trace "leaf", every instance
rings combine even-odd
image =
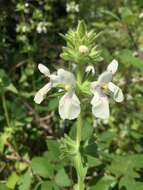
[[[8,91],[12,92],[16,94],[18,94],[18,91],[15,86],[11,83],[11,84],[8,85],[5,89]]]
[[[93,133],[93,126],[87,119],[86,122],[85,120],[83,124],[82,135],[82,140],[84,141],[90,138]]]
[[[55,177],[55,181],[58,186],[62,187],[66,187],[71,186],[72,183],[70,179],[63,168],[59,170]]]
[[[58,141],[56,140],[49,139],[45,142],[47,142],[48,150],[52,152],[53,152],[53,153],[56,158],[58,158],[60,154],[60,145]]]
[[[31,184],[32,180],[31,176],[32,178],[31,173],[29,169],[28,171],[26,171],[24,175],[23,174],[18,182],[19,188],[19,190],[26,190],[30,189]]]
[[[0,190],[11,190],[7,187],[6,186],[6,185],[2,183],[0,183]]]
[[[101,164],[101,162],[98,158],[91,156],[88,155],[87,158],[87,164],[89,168],[91,167],[95,167]]]
[[[135,20],[136,22],[136,17],[133,13],[129,7],[121,7],[119,11],[120,11],[122,19],[125,23],[130,24],[134,24]]]
[[[115,155],[111,158],[113,159],[110,166],[107,167],[107,170],[111,173],[115,175],[117,177],[123,176],[127,176],[134,177],[134,178],[139,176],[137,172],[141,167],[142,169],[143,163],[143,155],[141,154],[137,154],[135,155],[119,156],[115,156]]]
[[[141,70],[142,72],[143,70],[143,62],[140,58],[133,56],[133,54],[130,50],[126,49],[124,50],[122,50],[118,56],[121,61],[124,65],[132,65],[137,68]]]
[[[0,151],[3,152],[4,147],[7,142],[7,139],[10,138],[11,134],[7,132],[2,133],[4,134],[0,134]]]
[[[82,39],[82,36],[83,38],[86,33],[86,26],[84,21],[79,21],[77,28],[77,32],[80,38],[81,37]]]
[[[85,120],[83,123],[82,133],[81,137],[82,135],[82,141],[84,141],[90,139],[93,133],[93,129],[94,129],[92,124],[91,124],[90,120]],[[70,133],[70,137],[73,139],[77,138],[76,137],[76,126],[75,125],[71,128]]]
[[[50,99],[50,100],[48,104],[48,111],[52,111],[56,109],[58,106],[58,101],[59,103],[58,98],[54,98]]]
[[[126,177],[122,177],[119,183],[119,188],[122,188],[120,189],[125,188],[127,189],[125,190],[142,190],[143,188],[143,182],[136,181],[135,179],[131,177],[125,176]]]
[[[92,190],[109,190],[109,188],[114,186],[115,184],[115,179],[113,177],[109,176],[105,176],[101,178],[96,184],[96,185],[93,186],[89,189]]]
[[[48,181],[46,181],[42,183],[41,186],[40,190],[53,190],[53,186],[52,182]]]
[[[7,181],[7,187],[11,188],[9,189],[14,189],[16,185],[16,184],[18,181],[20,177],[15,173],[17,172],[12,172],[12,173],[9,177]]]
[[[32,159],[32,163],[31,164],[33,171],[41,176],[46,178],[52,176],[53,174],[53,168],[46,158],[42,157],[36,157]]]

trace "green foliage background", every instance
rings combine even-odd
[[[89,169],[86,179],[87,189],[92,190],[143,190],[143,86],[143,14],[143,0],[83,0],[79,1],[61,0],[14,0],[8,1],[0,0],[0,108],[0,190],[48,190],[71,189],[76,180],[76,175],[71,163],[66,160],[62,160],[60,156],[59,141],[65,132],[74,138],[75,127],[73,122],[65,121],[61,121],[57,112],[58,100],[53,97],[45,100],[43,104],[37,106],[33,101],[34,94],[45,82],[38,72],[37,65],[42,62],[52,70],[63,66],[66,68],[67,63],[61,60],[60,55],[62,51],[62,46],[66,44],[58,33],[66,33],[68,29],[76,26],[79,19],[85,19],[88,29],[94,29],[99,35],[96,43],[103,59],[95,65],[97,75],[104,70],[109,62],[115,57],[119,62],[119,71],[115,78],[117,82],[122,87],[125,97],[123,104],[118,104],[111,101],[111,116],[108,122],[91,119],[88,113],[83,126],[83,156],[86,156]],[[87,112],[91,113],[90,108]]]

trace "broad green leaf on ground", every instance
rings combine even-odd
[[[135,179],[131,177],[125,176],[126,177],[122,177],[119,183],[119,188],[121,189],[126,188],[126,190],[143,190],[143,182],[136,181]]]
[[[129,7],[121,7],[119,10],[119,11],[121,15],[122,21],[123,21],[128,24],[134,24],[135,20],[136,22],[136,17],[134,13],[133,15],[133,13]]]
[[[70,179],[65,170],[66,169],[62,169],[58,171],[55,177],[55,181],[58,186],[62,187],[66,187],[71,186],[72,183]]]
[[[101,164],[101,162],[98,158],[88,155],[87,156],[87,164],[89,168],[91,167],[95,167]]]
[[[9,177],[7,181],[7,185],[6,183],[7,187],[9,187],[10,189],[14,189],[16,185],[16,184],[18,181],[20,177],[15,173],[17,172],[12,172],[12,173]]]
[[[131,65],[141,70],[142,72],[143,70],[143,60],[139,58],[134,56],[132,51],[131,51],[127,49],[124,50],[123,50],[119,53],[118,57],[122,63],[126,66],[126,65],[130,66]]]
[[[114,183],[116,183],[114,178],[110,176],[105,176],[100,179],[99,178],[99,182],[98,180],[96,184],[97,185],[91,186],[89,190],[108,190],[116,184]]]
[[[139,169],[143,167],[143,155],[141,154],[137,154],[135,155],[119,156],[115,156],[115,154],[112,158],[111,165],[107,167],[107,171],[108,171],[113,174],[117,177],[124,176],[134,177],[134,178],[139,176],[139,174],[137,172]]]
[[[31,162],[32,169],[34,172],[41,176],[46,178],[52,176],[54,171],[53,167],[52,166],[49,162],[45,157],[36,157],[32,159],[32,164]]]
[[[5,88],[7,92],[8,91],[13,92],[13,93],[18,94],[18,91],[15,86],[11,83]]]
[[[53,152],[53,153],[55,157],[55,158],[59,158],[60,152],[60,145],[58,141],[56,140],[49,139],[45,142],[47,142],[48,150],[52,152]]]
[[[58,98],[53,98],[51,99],[50,99],[48,104],[47,111],[51,111],[55,110],[58,106],[58,101],[59,103]]]
[[[32,176],[30,170],[29,170],[25,172],[25,174],[21,176],[19,181],[18,182],[18,188],[19,186],[18,190],[29,190],[32,182]]]
[[[0,182],[0,190],[10,190],[6,185]]]
[[[87,140],[92,136],[93,132],[93,127],[92,123],[88,120],[85,120],[83,123],[82,133],[81,137],[82,135],[82,139],[83,141]],[[70,137],[73,139],[77,138],[76,137],[76,126],[74,125],[71,129],[70,133]]]
[[[41,185],[40,190],[53,190],[53,183],[49,181],[44,181]]]

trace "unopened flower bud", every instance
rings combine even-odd
[[[82,53],[87,53],[89,50],[87,46],[83,45],[79,46],[79,52]]]
[[[93,66],[92,65],[88,65],[85,70],[85,71],[88,75],[91,71],[92,76],[93,75],[95,74],[95,70]]]

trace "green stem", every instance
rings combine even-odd
[[[76,186],[75,185],[75,190],[84,190],[85,185],[84,184],[84,169],[81,156],[80,150],[80,146],[82,135],[82,115],[81,112],[77,120],[77,125],[76,138],[77,150],[78,148],[77,153],[77,155],[75,157],[75,166],[77,174],[77,179],[78,177],[77,181],[78,179]],[[77,81],[80,85],[82,82],[82,69],[80,64],[78,66],[77,77]]]
[[[82,124],[82,118],[81,113],[79,117],[78,116],[77,125],[77,133],[76,140],[78,151],[76,156],[75,157],[75,166],[77,174],[78,181],[76,186],[75,190],[84,190],[84,185],[85,187],[84,182],[84,175],[83,170],[84,170],[81,156],[80,152],[79,148],[80,149],[81,136]]]
[[[81,114],[80,114],[77,121],[77,133],[76,136],[77,134],[76,138],[77,146],[79,149],[80,146],[81,138],[82,124],[82,118]]]
[[[4,111],[5,118],[7,123],[7,126],[10,127],[10,121],[7,107],[6,100],[4,93],[2,93],[2,103]]]

